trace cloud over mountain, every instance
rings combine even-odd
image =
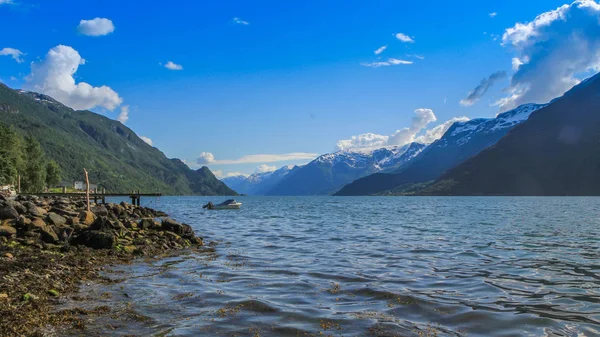
[[[518,23],[514,26],[506,30],[502,38],[502,44],[513,49],[517,55],[512,62],[515,72],[511,79],[511,83],[508,89],[508,96],[496,102],[502,110],[508,110],[522,104],[531,102],[544,103],[556,97],[561,95],[579,82],[579,76],[583,73],[600,70],[600,5],[592,0],[579,0],[570,4],[566,4],[556,9],[541,14],[532,21],[527,23]]]
[[[80,65],[84,65],[86,61],[80,55],[76,50],[69,46],[60,45],[51,49],[43,60],[37,63],[32,63],[31,68],[31,72],[26,78],[26,88],[49,95],[66,105],[76,110],[89,109],[97,107],[102,107],[109,110],[113,110],[122,103],[122,99],[114,90],[107,86],[94,87],[86,82],[82,82],[76,83],[74,76]]]

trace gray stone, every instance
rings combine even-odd
[[[8,205],[3,205],[5,206],[0,207],[0,220],[3,219],[14,219],[18,218],[19,214],[17,210],[13,207]]]
[[[16,235],[17,231],[14,227],[8,226],[0,226],[0,236],[8,237],[12,237]]]
[[[84,231],[72,240],[71,239],[71,244],[76,245],[83,245],[95,249],[104,249],[113,247],[115,241],[115,237],[112,233],[94,230]]]
[[[66,224],[66,218],[65,218],[62,216],[52,212],[49,212],[47,215],[47,219],[48,223],[52,224],[56,226],[62,226]]]

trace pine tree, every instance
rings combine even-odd
[[[23,141],[20,135],[12,128],[0,124],[0,185],[9,184],[15,184],[16,182],[18,172],[23,169],[24,165],[23,156]]]
[[[45,176],[46,172],[44,162],[44,155],[39,142],[31,136],[27,136],[25,139],[25,167],[21,184],[24,191],[28,193],[34,193],[43,191],[45,184]]]
[[[56,162],[52,160],[47,163],[46,168],[46,185],[49,189],[50,188],[56,185],[60,182],[60,174],[61,176],[60,168]]]

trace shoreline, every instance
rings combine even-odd
[[[143,258],[153,260],[180,254],[187,250],[204,246],[202,238],[196,236],[190,226],[170,219],[164,212],[125,203],[93,204],[89,212],[84,201],[55,197],[43,198],[33,197],[17,197],[14,201],[0,198],[0,337],[21,335],[34,336],[46,335],[47,331],[60,330],[85,331],[85,317],[110,313],[110,307],[102,306],[90,309],[74,308],[58,310],[57,306],[68,296],[77,302],[80,286],[85,283],[115,283],[120,281],[106,277],[104,271],[112,266],[126,265]]]

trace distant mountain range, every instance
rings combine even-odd
[[[600,195],[600,73],[576,86],[560,98],[555,99],[547,106],[533,113],[528,120],[512,130],[494,146],[469,159],[445,173],[432,185],[419,192],[420,194],[451,195]]]
[[[242,175],[224,178],[222,180],[225,184],[239,193],[250,195],[264,195],[291,172],[299,168],[299,166],[284,166],[276,171],[257,173],[247,176]]]
[[[18,132],[24,135],[31,135],[38,140],[47,156],[58,163],[63,172],[62,179],[66,181],[82,180],[84,167],[90,172],[90,181],[112,192],[128,192],[135,189],[144,192],[154,192],[159,191],[165,194],[190,195],[236,195],[236,193],[215,177],[206,166],[194,171],[179,159],[169,159],[160,150],[147,144],[126,126],[119,122],[89,111],[76,111],[45,95],[21,90],[14,90],[0,83],[0,123],[11,126]]]
[[[343,151],[322,155],[304,166],[286,167],[271,173],[264,173],[254,174],[248,177],[239,176],[222,179],[226,184],[238,192],[253,195],[329,195],[354,180],[376,172],[396,169],[418,155],[426,146],[422,144],[414,143],[402,147],[386,148],[379,149],[365,153]]]
[[[479,118],[464,122],[455,122],[441,138],[431,144],[412,160],[408,162],[392,173],[377,173],[357,180],[341,189],[336,195],[344,196],[355,195],[390,194],[401,193],[404,189],[412,187],[416,184],[434,180],[448,170],[493,145],[510,131],[515,126],[525,121],[535,111],[544,107],[546,105],[526,104],[515,109],[501,114],[494,118]]]

